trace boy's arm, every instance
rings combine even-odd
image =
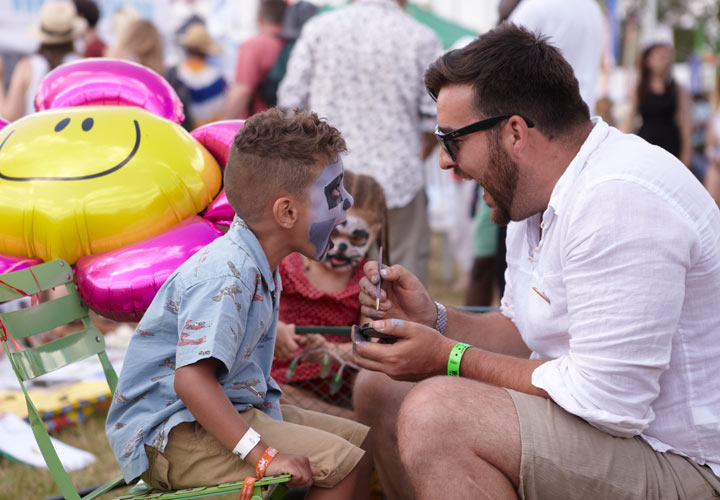
[[[219,362],[216,358],[205,358],[176,370],[174,385],[175,391],[202,427],[210,433],[229,450],[233,450],[235,446],[250,427],[234,407],[217,380],[216,372]],[[293,487],[306,487],[311,484],[313,471],[306,456],[302,456],[279,453],[268,467],[267,474],[271,475],[288,473],[293,475],[289,485]],[[246,457],[248,463],[255,464],[269,445],[262,438]]]

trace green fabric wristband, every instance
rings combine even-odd
[[[456,343],[451,352],[448,360],[447,371],[448,376],[459,376],[460,372],[460,364],[464,353],[471,345],[461,342]]]

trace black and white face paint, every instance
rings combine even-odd
[[[370,227],[364,218],[352,215],[348,215],[346,221],[340,224],[333,230],[331,238],[333,242],[333,246],[325,258],[324,263],[328,268],[340,272],[348,271],[358,265],[368,250],[372,242]]]
[[[312,216],[312,221],[309,231],[309,238],[316,251],[315,257],[316,261],[322,261],[331,247],[330,235],[334,227],[344,221],[346,217],[346,211],[352,206],[353,200],[343,185],[343,165],[339,155],[333,162],[325,166],[318,175],[310,190],[310,208]]]

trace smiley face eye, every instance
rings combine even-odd
[[[87,132],[88,131],[92,128],[94,124],[94,120],[91,118],[87,118],[83,121],[81,126],[83,130]]]
[[[58,132],[62,130],[69,124],[70,120],[70,118],[64,118],[57,123],[55,127],[55,132]]]

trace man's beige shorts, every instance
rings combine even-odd
[[[671,453],[657,453],[641,437],[627,438],[614,437],[593,427],[583,420],[567,412],[550,400],[508,390],[517,410],[520,426],[522,449],[519,495],[524,500],[548,499],[577,500],[599,499],[604,500],[663,500],[668,499],[707,500],[720,498],[720,481],[708,467],[699,465],[690,459]]]
[[[370,428],[353,421],[281,404],[283,421],[274,420],[257,409],[242,412],[243,419],[260,434],[265,442],[284,453],[306,455],[319,474],[313,478],[313,484],[322,487],[332,487],[348,475],[366,453],[360,448]],[[198,486],[215,485],[227,482],[242,480],[246,477],[254,475],[255,465],[245,462],[226,448],[196,422],[186,422],[174,427],[170,432],[166,449],[162,454],[150,446],[145,447],[149,462],[149,469],[141,477],[153,487],[163,489],[181,489]]]

